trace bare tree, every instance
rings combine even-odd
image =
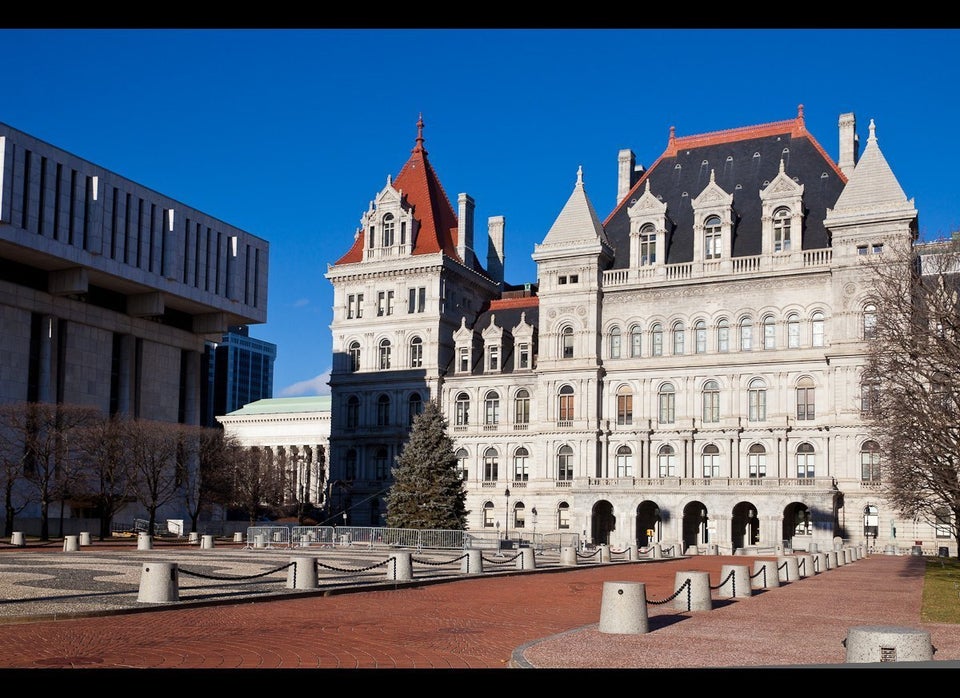
[[[882,255],[885,259],[869,263],[873,271],[872,306],[864,320],[864,335],[870,346],[862,384],[861,400],[879,448],[881,481],[885,496],[903,515],[939,526],[949,526],[956,538],[960,539],[960,370],[960,239],[915,247],[910,251]],[[864,464],[864,479],[875,478],[877,473],[867,473],[870,462]]]
[[[78,444],[76,440],[83,428],[96,418],[98,413],[95,408],[63,404],[29,402],[7,406],[4,412],[6,437],[21,444],[22,450],[21,470],[23,478],[32,491],[33,501],[38,502],[40,507],[40,539],[49,540],[49,515],[50,505],[58,500],[63,501],[76,478],[76,462],[78,458]]]
[[[275,475],[274,468],[268,453],[261,449],[254,447],[240,451],[235,461],[233,488],[233,504],[248,513],[250,525],[254,525],[259,515],[266,509],[272,508],[280,499],[279,480]]]
[[[120,414],[95,420],[81,433],[79,441],[84,463],[83,476],[86,497],[94,503],[99,519],[99,539],[111,537],[111,527],[114,516],[129,503],[132,495],[131,479],[132,455],[130,444],[131,420]]]
[[[191,427],[186,433],[196,454],[196,466],[186,469],[184,474],[183,491],[186,508],[191,520],[191,531],[196,532],[199,518],[202,512],[211,505],[218,504],[226,505],[230,503],[233,479],[233,469],[238,459],[245,455],[245,451],[234,435],[225,434],[221,428],[211,427]]]
[[[23,478],[23,468],[26,452],[22,430],[17,427],[22,422],[23,404],[0,404],[0,485],[3,491],[5,514],[4,535],[10,535],[14,529],[16,516],[30,504],[32,500],[28,492],[17,485]]]
[[[136,498],[148,512],[149,530],[152,536],[156,526],[157,511],[176,497],[183,480],[182,439],[181,425],[177,424],[138,419],[130,422],[129,437],[129,446],[131,450],[131,488]]]

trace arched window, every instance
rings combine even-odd
[[[573,358],[574,354],[573,334],[573,330],[571,326],[566,326],[561,329],[561,357],[565,359],[569,358]]]
[[[864,339],[872,339],[876,334],[877,312],[876,306],[871,303],[864,306],[863,311],[863,325],[862,330]]]
[[[720,258],[722,249],[722,231],[721,220],[719,216],[713,215],[707,218],[704,223],[704,258],[708,260]]]
[[[526,510],[525,505],[522,501],[517,501],[513,508],[513,517],[512,528],[519,529],[525,528],[525,514]]]
[[[408,424],[412,425],[417,416],[421,414],[423,410],[423,402],[419,392],[415,392],[410,395],[408,402]]]
[[[764,478],[766,475],[766,450],[762,444],[752,444],[748,451],[748,473],[750,478]]]
[[[527,449],[523,447],[518,447],[514,453],[514,465],[513,480],[526,482],[529,478],[528,466],[529,460],[529,453]]]
[[[708,444],[704,446],[702,453],[703,478],[719,477],[720,473],[720,452],[718,447],[714,444]]]
[[[621,355],[621,331],[619,327],[615,326],[610,330],[609,343],[609,354],[611,359],[619,359]]]
[[[667,424],[674,423],[675,419],[675,390],[672,383],[665,383],[660,386],[658,393],[658,421],[662,424]]]
[[[486,392],[484,403],[485,410],[484,413],[484,424],[489,426],[499,424],[499,413],[500,405],[498,391],[491,391]]]
[[[641,356],[642,336],[642,328],[638,325],[633,325],[630,330],[630,342],[631,340],[630,354],[633,359]]]
[[[381,394],[378,399],[377,404],[377,426],[386,426],[390,424],[390,406],[391,402],[389,397],[385,394]]]
[[[388,453],[386,447],[378,447],[374,455],[375,473],[375,478],[380,481],[387,479],[389,474],[388,459]]]
[[[773,221],[774,243],[773,252],[785,252],[790,250],[791,242],[791,212],[788,208],[782,207],[776,209],[772,215]]]
[[[823,347],[825,342],[825,337],[824,314],[820,311],[815,311],[811,317],[811,330],[812,346],[817,347]]]
[[[558,395],[559,399],[558,404],[558,421],[569,423],[574,419],[574,388],[569,385],[565,385],[560,388]]]
[[[515,414],[514,417],[515,426],[528,425],[530,420],[530,395],[528,390],[521,389],[516,392],[514,403]]]
[[[498,480],[498,453],[496,449],[491,447],[484,452],[484,470],[483,477],[485,482],[494,482]]]
[[[467,449],[461,448],[456,452],[457,462],[457,471],[461,480],[466,481],[469,476],[469,466],[468,461],[469,455]]]
[[[389,339],[382,339],[379,343],[379,366],[380,370],[385,370],[390,369],[391,363],[391,345]]]
[[[801,479],[811,479],[815,477],[815,460],[814,447],[809,443],[805,442],[798,445],[796,452],[797,466],[797,477]]]
[[[495,525],[495,507],[493,503],[488,500],[483,506],[483,528],[493,528]]]
[[[573,479],[573,450],[569,445],[564,445],[559,449],[557,457],[557,481],[569,481]]]
[[[415,336],[410,341],[410,368],[421,368],[423,365],[423,345],[422,340],[419,336]]]
[[[864,507],[864,537],[869,539],[871,537],[876,539],[879,531],[879,514],[877,505],[868,505]]]
[[[346,416],[347,428],[354,429],[359,426],[360,402],[359,398],[355,395],[349,397],[347,401],[347,411]]]
[[[350,343],[348,350],[350,363],[350,372],[357,372],[360,368],[360,344],[357,340]]]
[[[642,226],[639,232],[640,256],[639,264],[643,266],[655,264],[656,260],[656,234],[654,224],[648,223]]]
[[[880,448],[878,442],[871,440],[867,440],[861,447],[860,453],[861,473],[862,482],[879,483],[881,478],[880,459]]]
[[[661,323],[655,323],[651,328],[651,352],[653,356],[663,356],[663,329]]]
[[[662,445],[659,449],[657,454],[658,468],[658,477],[674,477],[676,474],[676,454],[674,448],[670,445]]]
[[[557,525],[558,529],[570,529],[570,509],[569,504],[565,502],[561,502],[558,506],[557,511]]]
[[[622,445],[617,449],[616,456],[616,472],[618,478],[629,477],[633,477],[633,453],[629,446]]]
[[[796,403],[797,407],[796,416],[797,420],[811,420],[815,419],[815,387],[812,378],[806,376],[797,381],[796,394]]]
[[[787,318],[787,328],[788,348],[798,348],[800,345],[800,327],[799,316],[795,313],[791,313]]]
[[[723,353],[729,352],[729,321],[725,318],[718,319],[717,328],[717,351]]]
[[[766,350],[776,349],[775,326],[775,321],[772,315],[768,315],[763,318],[763,348]]]
[[[673,333],[673,355],[683,355],[685,348],[685,329],[682,322],[678,322],[673,325],[672,331]]]
[[[748,351],[752,350],[752,320],[748,317],[744,317],[740,323],[740,351]]]
[[[632,425],[632,408],[633,396],[632,391],[628,385],[621,385],[617,390],[617,425]]]
[[[754,422],[766,420],[766,386],[764,381],[759,378],[753,378],[748,385],[748,421]]]
[[[354,480],[357,476],[357,451],[354,449],[350,449],[346,452],[345,463],[345,478],[348,480]]]
[[[394,243],[395,229],[395,223],[393,213],[386,213],[383,218],[381,231],[383,247],[392,247]]]
[[[464,392],[457,394],[455,410],[455,426],[466,427],[470,422],[469,414],[470,410],[470,400],[468,394]]]
[[[695,353],[701,354],[706,352],[707,348],[707,330],[705,321],[701,320],[697,320],[694,326],[695,336]]]
[[[719,422],[719,404],[720,400],[719,385],[717,381],[711,379],[704,383],[702,394],[702,421],[706,423],[714,423]]]

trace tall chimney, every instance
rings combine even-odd
[[[856,165],[858,158],[859,141],[856,132],[856,121],[854,113],[844,113],[839,117],[839,155],[838,166],[844,174],[849,179]]]
[[[635,167],[635,154],[629,149],[622,149],[619,151],[618,164],[618,174],[617,205],[623,200],[630,190],[633,184],[632,179]]]
[[[475,204],[474,199],[465,193],[460,193],[458,197],[458,231],[457,252],[466,267],[472,267],[475,259],[473,246],[474,228],[474,214]]]
[[[488,219],[488,243],[487,270],[490,277],[502,286],[504,279],[504,240],[505,218],[502,216],[495,216]]]

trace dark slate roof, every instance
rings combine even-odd
[[[538,333],[539,309],[539,299],[535,294],[503,298],[492,301],[484,308],[471,328],[478,336],[489,327],[493,318],[498,328],[504,329],[505,339],[501,366],[502,373],[510,373],[514,371],[515,351],[515,340],[512,336],[513,329],[521,323],[521,318],[534,329],[534,339]],[[471,372],[476,375],[483,374],[483,359],[481,355],[475,363]]]
[[[782,158],[787,176],[804,186],[804,211],[803,250],[830,247],[829,235],[823,224],[828,208],[833,208],[847,180],[832,159],[805,129],[801,106],[796,119],[681,138],[675,137],[672,129],[667,150],[640,178],[604,223],[605,232],[616,253],[610,268],[626,268],[629,264],[629,222],[627,208],[641,196],[649,180],[651,193],[667,204],[667,234],[665,254],[667,264],[688,262],[693,260],[693,211],[691,201],[699,195],[709,183],[712,170],[717,185],[733,196],[734,230],[732,253],[735,257],[761,254],[761,203],[759,192],[777,176]]]

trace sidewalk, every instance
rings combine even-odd
[[[487,669],[491,668],[614,669],[865,667],[846,663],[844,643],[850,628],[861,626],[895,626],[929,631],[935,661],[887,663],[883,668],[910,668],[909,664],[948,668],[960,668],[960,625],[920,623],[924,562],[922,557],[874,555],[738,599],[715,599],[712,610],[689,612],[654,602],[673,596],[678,571],[708,571],[712,587],[719,584],[723,564],[753,565],[750,556],[698,556],[654,561],[618,562],[467,575],[448,570],[421,581],[384,584],[380,569],[375,584],[303,591],[280,588],[286,572],[273,572],[270,586],[237,583],[233,589],[218,589],[216,598],[203,598],[198,580],[180,594],[195,599],[169,604],[138,604],[132,593],[144,559],[167,555],[185,569],[201,565],[215,574],[257,574],[290,560],[291,550],[254,551],[218,545],[216,550],[157,549],[144,551],[97,548],[68,554],[49,551],[0,549],[0,669],[247,669]],[[601,633],[598,628],[604,582],[644,582],[648,601],[649,632],[635,635]],[[324,551],[309,551],[332,567],[335,559],[355,570],[363,557],[327,557]],[[388,550],[365,553],[369,565],[387,557]],[[29,609],[18,616],[11,608]]]

